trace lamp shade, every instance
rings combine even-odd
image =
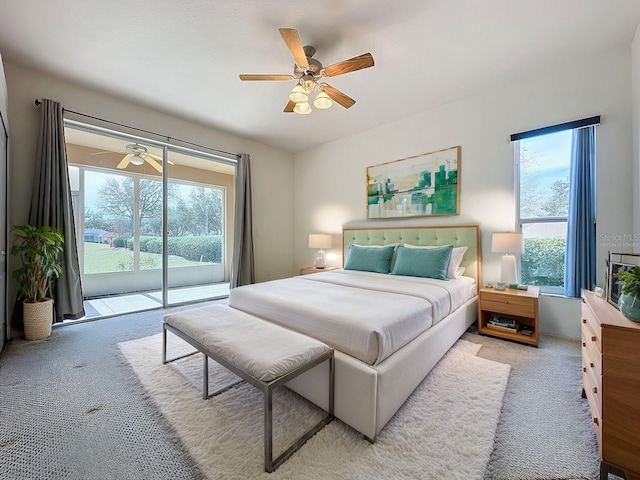
[[[332,236],[328,234],[309,234],[309,248],[317,248],[321,249],[326,248],[330,248],[332,245]]]
[[[309,98],[303,86],[298,83],[291,91],[288,97],[290,101],[297,103],[309,102],[308,101]]]
[[[323,91],[322,91],[317,94],[317,95],[313,103],[314,107],[318,108],[319,109],[327,109],[331,107],[333,103],[331,99],[328,95],[328,94]]]
[[[138,166],[143,165],[144,163],[144,159],[138,154],[132,154],[129,160],[131,164]]]
[[[519,254],[524,251],[523,236],[521,233],[494,233],[492,236],[492,252],[497,253]]]
[[[311,109],[310,105],[306,102],[301,102],[303,103],[297,103],[293,109],[294,113],[302,115],[306,115],[311,113]]]

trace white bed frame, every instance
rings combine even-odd
[[[339,351],[335,351],[335,416],[361,433],[372,442],[382,429],[431,370],[457,340],[477,318],[477,296],[379,364],[373,367]],[[343,227],[343,258],[350,244],[371,245],[401,244],[466,246],[467,250],[461,266],[465,268],[464,275],[474,278],[479,289],[481,281],[481,262],[480,233],[478,225],[460,226],[376,228]],[[326,393],[329,387],[327,365],[323,364],[318,366],[287,384],[290,388],[324,409],[328,408]]]

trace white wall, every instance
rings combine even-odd
[[[229,152],[250,154],[252,162],[252,187],[254,214],[254,243],[256,276],[258,281],[290,276],[295,270],[292,262],[293,194],[291,187],[293,180],[293,159],[291,154],[202,125],[192,122],[38,72],[10,64],[5,64],[9,96],[9,115],[12,125],[11,136],[11,197],[10,226],[27,222],[31,196],[36,148],[41,111],[33,105],[36,98],[47,98],[60,102],[64,108],[192,142]],[[81,117],[73,118],[88,123],[97,123]]]
[[[314,232],[340,233],[341,223],[365,217],[365,169],[369,166],[457,145],[462,147],[461,173],[461,212],[459,216],[415,220],[431,224],[478,223],[482,230],[483,282],[495,281],[499,277],[500,257],[489,250],[492,232],[514,230],[515,223],[513,147],[510,142],[510,134],[596,115],[602,115],[602,122],[597,131],[597,194],[598,234],[610,236],[632,232],[631,92],[630,83],[631,74],[630,49],[627,45],[573,64],[553,65],[517,82],[496,86],[492,89],[402,120],[315,148],[295,156],[294,177],[294,224],[295,262],[298,267],[311,264],[314,252],[307,249],[307,234]],[[567,310],[557,309],[557,302],[546,311],[557,312],[557,319],[543,319],[543,332],[554,333],[579,332],[579,321],[572,301],[566,300]],[[597,262],[599,283],[604,283],[604,262],[609,248],[616,250],[621,246],[599,241]],[[328,263],[341,264],[341,252],[337,247]],[[561,324],[570,317],[571,328]]]
[[[5,122],[8,122],[8,113],[7,109],[8,101],[8,91],[6,81],[5,72],[3,67],[3,63],[1,53],[0,55],[0,112],[5,120]],[[7,127],[8,130],[8,124]]]
[[[639,24],[632,43],[632,97],[633,119],[633,164],[634,170],[633,174],[634,192],[633,210],[634,218],[634,234],[640,236],[640,24]],[[640,252],[640,242],[634,246],[634,252]]]

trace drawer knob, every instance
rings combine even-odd
[[[593,368],[595,367],[595,364],[592,362],[590,362],[590,367]]]
[[[597,341],[597,337],[596,336],[592,336],[591,339],[594,343],[595,342]]]
[[[597,417],[593,417],[593,423],[597,425],[599,425],[599,422]]]
[[[592,389],[594,394],[597,394],[598,392],[598,391],[597,387],[593,387],[593,389]]]
[[[587,321],[586,318],[583,318],[582,321],[583,324],[586,324]]]
[[[587,371],[586,367],[583,367],[583,372],[587,373],[585,372]]]
[[[582,342],[582,346],[585,347],[586,347],[586,342]]]

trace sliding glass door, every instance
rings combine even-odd
[[[233,195],[235,167],[231,162],[220,162],[210,155],[187,149],[107,135],[66,126],[66,136],[84,296],[100,315],[122,313],[105,305],[117,304],[119,309],[138,310],[228,296],[228,263],[227,232],[233,224],[228,198]]]
[[[220,167],[210,161],[196,157],[192,154],[168,149],[167,192],[167,281],[169,286],[167,303],[171,305],[201,299],[213,298],[228,295],[228,284],[225,273],[227,264],[225,252],[226,242],[226,200],[229,181],[233,179],[232,175],[219,172]]]

